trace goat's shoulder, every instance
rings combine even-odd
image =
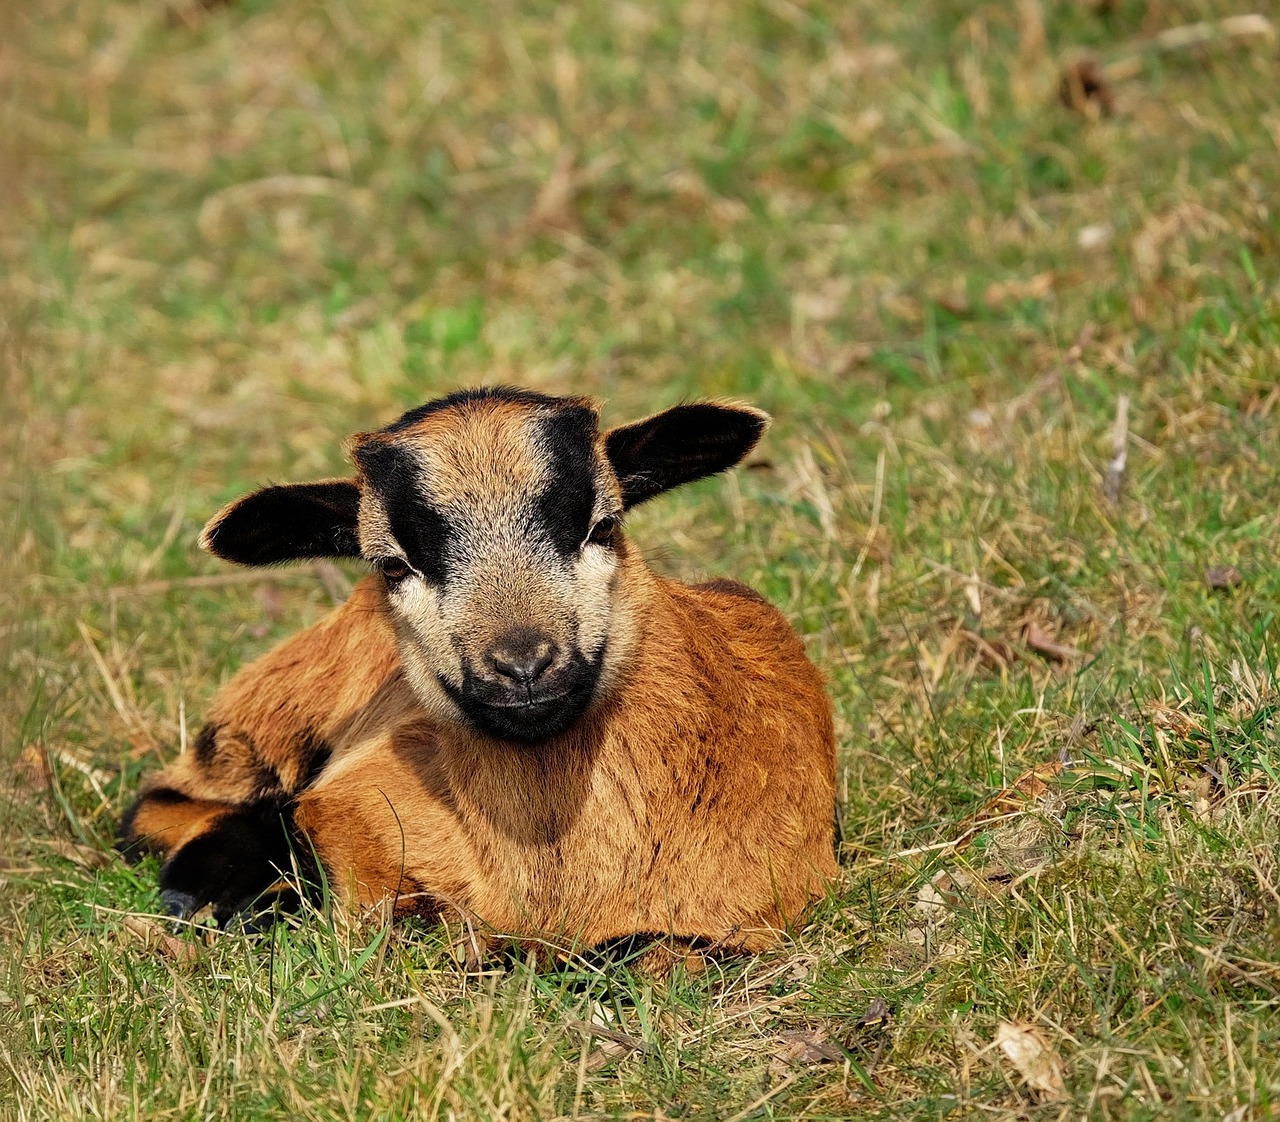
[[[718,578],[694,585],[669,582],[668,589],[677,614],[684,622],[690,640],[706,639],[722,646],[724,650],[754,657],[791,663],[798,660],[809,665],[802,641],[780,610],[759,592],[747,585],[727,578]]]
[[[777,607],[746,586],[725,580],[698,586],[665,581],[666,600],[674,626],[666,630],[652,666],[651,688],[673,695],[702,697],[712,711],[729,703],[736,722],[772,722],[779,714],[804,715],[803,720],[826,724],[829,705],[822,676],[808,656],[803,641]],[[723,725],[723,715],[713,721]]]
[[[758,591],[743,583],[729,578],[718,577],[691,586],[695,592],[734,597],[768,605],[771,603]]]

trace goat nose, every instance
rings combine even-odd
[[[497,673],[527,687],[538,680],[553,662],[559,649],[554,642],[543,636],[523,632],[510,635],[492,646],[487,653],[488,662]]]

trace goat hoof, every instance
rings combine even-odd
[[[161,900],[168,915],[179,920],[186,920],[198,910],[199,902],[193,895],[174,889],[164,889],[161,893]]]

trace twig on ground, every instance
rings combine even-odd
[[[1113,455],[1103,484],[1105,496],[1113,504],[1118,502],[1123,484],[1127,462],[1128,420],[1129,398],[1127,394],[1120,394],[1117,401],[1116,416],[1112,439]]]

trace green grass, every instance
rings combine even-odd
[[[567,5],[345,0],[236,0],[220,5],[52,0],[6,8],[0,33],[0,384],[3,388],[0,643],[0,1116],[16,1118],[1067,1118],[1267,1118],[1280,1113],[1280,217],[1280,70],[1274,37],[1242,36],[1160,50],[1161,30],[1248,11],[1219,0],[991,5],[764,0]],[[662,571],[748,579],[789,613],[828,676],[837,712],[846,882],[784,949],[661,983],[589,960],[539,972],[518,961],[468,974],[452,932],[315,915],[262,939],[156,927],[155,867],[127,868],[109,853],[114,825],[144,772],[169,757],[232,670],[330,607],[328,586],[308,567],[221,585],[193,538],[219,503],[259,483],[341,472],[340,438],[449,389],[483,380],[601,395],[618,421],[697,395],[742,396],[774,412],[777,424],[751,467],[642,510],[633,534]],[[1001,1021],[1031,1026],[1062,1062],[1065,1099],[1034,1090],[994,1042]],[[1114,69],[1115,114],[1076,114],[1057,102],[1059,66],[1083,49]],[[1121,397],[1128,399],[1127,462],[1117,488],[1107,482]],[[1236,567],[1239,583],[1211,589],[1207,569]],[[1043,638],[1079,653],[1051,660]]]

